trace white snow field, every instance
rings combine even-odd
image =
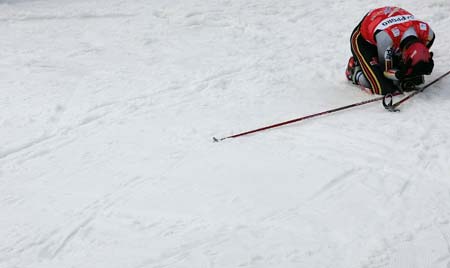
[[[450,2],[446,0],[381,1],[363,0],[170,0],[78,0],[0,0],[0,268],[124,268],[165,267],[208,268],[251,267],[364,268],[387,267],[397,268],[450,267],[450,76],[402,105],[400,113],[389,113],[377,102],[252,135],[213,143],[212,136],[222,137],[376,97],[363,92],[345,80],[344,71],[350,53],[349,38],[352,30],[369,9],[391,4],[403,7],[429,23],[438,36],[434,44],[435,68],[428,81],[450,70]]]

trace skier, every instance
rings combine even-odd
[[[388,94],[399,90],[404,91],[410,91],[424,82],[423,76],[431,74],[434,66],[433,53],[429,51],[436,36],[427,23],[416,19],[410,12],[398,7],[387,6],[375,9],[366,14],[362,20],[353,31],[350,39],[352,56],[349,60],[346,71],[346,77],[355,84],[360,85],[371,90],[373,94]]]

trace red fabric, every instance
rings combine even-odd
[[[375,34],[376,30],[382,30],[387,32],[393,40],[395,49],[400,46],[401,39],[405,31],[410,27],[414,27],[420,41],[425,44],[428,42],[429,29],[429,25],[426,23],[415,19],[411,13],[401,8],[388,6],[375,9],[369,12],[363,20],[360,29],[363,38],[373,45],[376,45]]]
[[[414,66],[420,61],[429,62],[429,61],[431,57],[430,53],[427,47],[421,43],[414,43],[407,48],[403,54],[403,62],[407,62],[411,59],[411,65]]]
[[[409,46],[404,52],[402,56],[403,58],[403,62],[407,63],[409,67],[406,73],[406,75],[410,75],[413,71],[413,67],[418,63],[421,61],[428,63],[430,62],[431,56],[429,50],[426,46],[421,43],[417,42]]]

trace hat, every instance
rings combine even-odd
[[[406,47],[403,52],[402,56],[404,75],[407,76],[430,75],[434,67],[434,63],[432,58],[433,54],[429,50],[422,42],[416,41]]]

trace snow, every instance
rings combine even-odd
[[[213,143],[211,138],[226,136],[372,98],[347,82],[343,74],[349,55],[349,35],[368,9],[393,3],[386,1],[352,0],[297,1],[179,0],[166,1],[120,0],[76,1],[60,0],[2,0],[0,4],[0,182],[0,268],[105,267],[365,267],[450,267],[450,76],[401,106],[401,113],[387,113],[379,102],[252,135]],[[436,66],[428,81],[448,71],[450,40],[450,5],[448,0],[400,1],[396,3],[429,23],[438,36],[433,48]]]

